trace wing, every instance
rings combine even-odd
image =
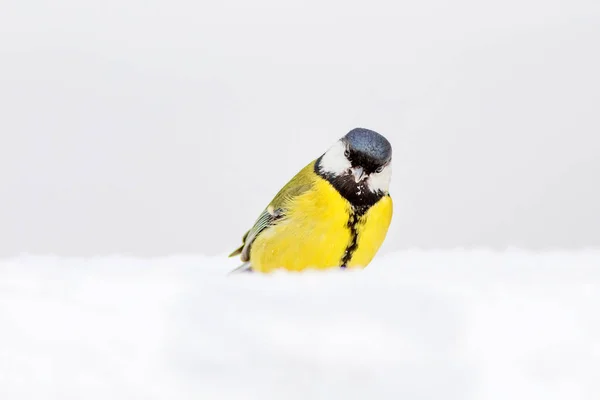
[[[310,189],[314,182],[314,160],[299,172],[292,180],[279,191],[267,208],[263,211],[255,222],[253,226],[242,238],[242,245],[228,256],[231,257],[241,255],[242,262],[248,262],[250,259],[250,253],[252,244],[257,237],[266,229],[276,224],[285,218],[287,207],[293,199]]]
[[[241,260],[245,262],[249,261],[249,256],[251,245],[259,234],[265,229],[275,224],[277,220],[281,219],[284,215],[282,209],[274,209],[270,204],[261,214],[253,226],[244,236],[242,240],[243,242],[242,246],[231,253],[229,257],[232,257],[241,254]]]

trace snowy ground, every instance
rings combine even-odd
[[[181,256],[149,260],[127,258],[67,259],[47,257],[22,257],[0,261],[0,399],[204,399],[528,399],[600,399],[600,252],[532,254],[513,250],[505,253],[477,252],[405,252],[380,256],[366,271],[252,276],[225,276],[237,264],[230,259]]]

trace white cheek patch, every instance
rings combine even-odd
[[[346,147],[342,141],[338,141],[323,155],[320,161],[319,168],[321,172],[326,173],[332,174],[336,176],[342,175],[344,173],[351,167],[351,164],[344,154]]]
[[[372,173],[367,180],[367,184],[370,191],[374,192],[380,191],[388,194],[392,171],[391,161],[380,173]]]

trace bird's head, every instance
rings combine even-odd
[[[357,128],[352,130],[340,139],[319,158],[316,167],[318,173],[332,183],[335,188],[354,203],[353,199],[359,201],[361,197],[371,198],[375,195],[380,196],[388,194],[391,174],[392,147],[388,140],[377,132],[362,128]]]

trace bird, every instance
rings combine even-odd
[[[305,166],[278,192],[256,220],[253,226],[242,236],[242,245],[231,253],[229,257],[239,256],[242,264],[229,273],[251,272],[269,273],[279,270],[301,272],[308,270],[327,270],[335,268],[366,268],[379,250],[386,237],[393,216],[393,202],[389,192],[392,170],[392,146],[386,138],[377,132],[366,128],[356,128],[349,131],[318,157]]]

